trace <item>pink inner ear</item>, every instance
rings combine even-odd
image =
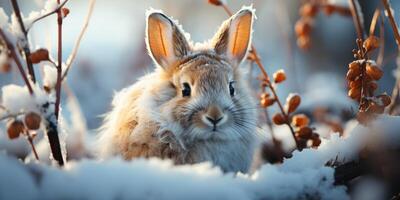
[[[148,37],[149,47],[151,52],[153,56],[159,64],[161,64],[166,61],[170,61],[172,54],[172,28],[170,23],[167,19],[163,19],[161,15],[157,15],[159,16],[152,16],[149,18],[148,25]]]
[[[239,16],[235,19],[232,22],[230,30],[229,37],[228,51],[231,55],[233,57],[241,59],[246,53],[250,40],[251,33],[252,19],[252,14],[250,13],[246,13],[241,16]]]

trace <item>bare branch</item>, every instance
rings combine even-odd
[[[27,31],[26,31],[19,6],[17,2],[17,0],[11,0],[12,6],[14,10],[14,12],[17,18],[22,32],[23,32],[25,42],[24,40],[22,43],[23,47],[22,48],[24,52],[28,70],[29,75],[33,82],[34,84],[36,81],[35,75],[32,63],[30,59],[31,51],[30,53],[29,43],[27,35]]]
[[[64,73],[62,77],[62,81],[65,79],[77,54],[80,44],[81,41],[86,31],[91,17],[96,0],[90,0],[89,5],[88,12],[84,21],[84,23],[79,35],[78,38],[75,43],[72,51],[71,54],[67,60],[66,64],[66,68]]]
[[[30,94],[33,95],[33,93],[34,93],[30,83],[26,75],[22,65],[17,54],[13,45],[12,45],[10,41],[7,37],[4,31],[0,28],[0,35],[3,39],[4,40],[6,45],[10,52],[11,58],[12,56],[19,70],[22,77],[28,88]]]
[[[40,20],[45,18],[49,16],[58,12],[69,0],[65,0],[60,4],[59,4],[57,8],[55,10],[51,11],[48,13],[43,15],[36,19],[32,21],[31,26],[27,28],[27,31],[28,33],[33,24]]]

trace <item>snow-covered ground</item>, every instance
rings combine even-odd
[[[24,163],[4,153],[0,154],[0,199],[306,199],[310,198],[331,199],[350,199],[346,186],[334,186],[334,169],[324,165],[331,160],[336,160],[342,162],[357,160],[359,151],[368,144],[385,145],[389,147],[398,147],[400,143],[400,137],[398,133],[400,126],[400,117],[382,116],[373,123],[369,129],[361,125],[355,121],[351,121],[347,124],[344,137],[334,134],[328,139],[323,139],[321,146],[317,149],[306,149],[301,152],[295,151],[292,158],[286,160],[281,164],[276,165],[266,164],[251,174],[223,174],[217,167],[213,167],[208,163],[202,163],[194,165],[174,166],[169,160],[160,160],[156,158],[125,161],[119,158],[104,161],[87,159],[69,162],[64,168],[57,168],[32,161]],[[357,189],[358,195],[362,197],[363,189]],[[365,183],[366,187],[372,185]]]

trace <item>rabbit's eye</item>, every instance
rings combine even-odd
[[[229,84],[229,89],[231,97],[232,96],[234,96],[235,92],[234,86],[234,82],[232,80]]]
[[[185,82],[186,83],[183,83],[182,95],[183,97],[190,96],[191,92],[191,89],[189,84]]]

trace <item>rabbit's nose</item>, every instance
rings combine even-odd
[[[224,123],[226,117],[219,107],[213,105],[209,107],[206,112],[203,116],[203,122],[206,124],[215,128],[218,125],[222,125],[220,124]]]

